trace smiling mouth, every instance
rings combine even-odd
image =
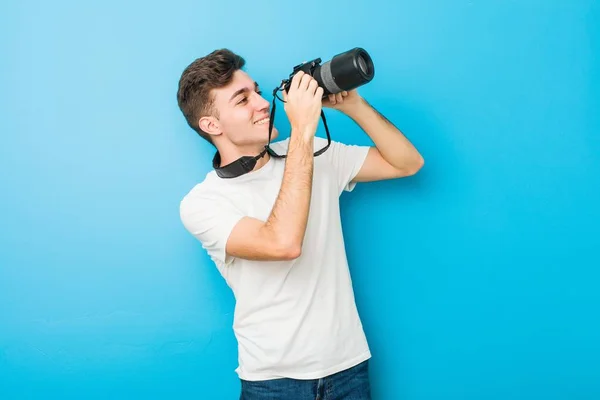
[[[256,125],[263,125],[269,122],[270,120],[270,118],[268,117],[261,119],[253,123]]]

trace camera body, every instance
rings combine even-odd
[[[316,58],[313,60],[308,62],[304,62],[298,65],[293,68],[293,72],[291,73],[290,78],[292,78],[296,73],[300,71],[304,71],[304,72],[312,75],[317,66],[320,66],[321,62],[321,58]]]
[[[293,78],[297,73],[301,71],[314,77],[315,71],[320,65],[323,59],[319,58],[316,58],[307,62],[303,62],[293,67],[293,72],[289,74],[289,78],[283,81],[284,85],[283,84],[283,89],[288,92]]]
[[[293,77],[300,71],[302,71],[312,76],[324,90],[323,97],[333,94],[354,89],[371,81],[374,76],[374,64],[369,54],[363,48],[357,47],[336,55],[330,60],[322,64],[322,58],[316,58],[310,61],[303,62],[295,66],[288,79],[283,80],[281,86],[285,91],[289,91]]]

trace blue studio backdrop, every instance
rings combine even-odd
[[[600,116],[600,4],[592,0],[349,1],[259,2],[27,1],[7,0],[0,5],[0,399],[236,399],[239,393],[236,345],[232,330],[234,297],[199,243],[185,231],[179,219],[179,201],[211,168],[212,148],[188,127],[176,104],[176,85],[185,65],[217,48],[227,47],[247,58],[247,71],[261,84],[266,99],[297,63],[321,56],[322,60],[359,45],[373,56],[376,78],[358,91],[407,135],[425,157],[425,166],[417,175],[400,180],[361,184],[341,198],[346,242],[357,302],[373,353],[371,372],[374,399],[409,400],[600,399]],[[332,139],[354,144],[371,144],[370,138],[343,114],[327,110]],[[283,139],[290,131],[281,102],[276,119]]]

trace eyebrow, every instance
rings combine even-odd
[[[246,87],[245,87],[238,90],[233,94],[229,100],[230,103],[235,97],[245,92],[247,92],[250,90]],[[254,82],[254,87],[256,90],[259,86],[257,82]]]

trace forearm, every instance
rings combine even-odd
[[[304,135],[292,129],[281,187],[271,212],[265,224],[265,228],[270,230],[280,245],[294,252],[300,252],[305,234],[308,218],[312,188],[314,157],[314,146],[313,137],[308,138]]]
[[[344,111],[347,115],[359,125],[372,140],[384,159],[390,164],[399,169],[410,169],[423,164],[423,159],[421,155],[414,146],[399,129],[373,107],[365,99],[361,99],[356,105]]]

